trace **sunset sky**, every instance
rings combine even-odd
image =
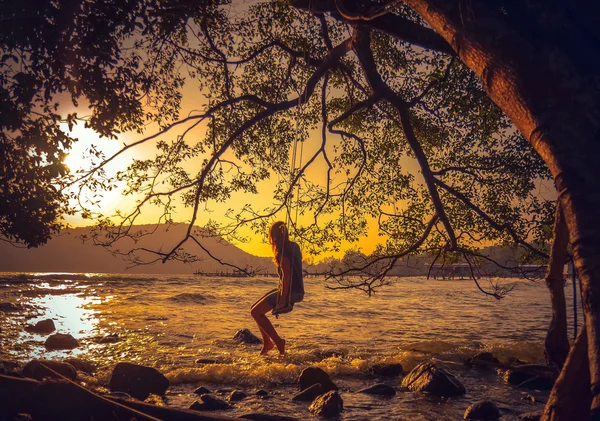
[[[82,121],[73,128],[72,135],[79,139],[65,160],[71,171],[90,169],[90,158],[86,152],[93,145],[107,157],[116,153],[126,144],[130,144],[157,132],[158,127],[154,125],[148,126],[144,134],[132,133],[122,133],[115,139],[100,138],[92,129],[85,128]],[[278,177],[275,173],[268,182],[259,183],[259,195],[236,194],[226,203],[211,203],[209,211],[200,212],[196,225],[202,226],[210,219],[220,221],[228,208],[236,208],[246,203],[262,205],[273,203],[273,190]],[[192,123],[175,129],[160,137],[145,144],[137,146],[123,153],[105,167],[108,176],[114,175],[119,171],[124,169],[135,159],[152,158],[156,153],[155,145],[157,140],[169,141],[185,131]],[[98,206],[91,206],[91,210],[99,210],[105,215],[113,215],[118,210],[127,211],[132,209],[138,196],[121,194],[125,184],[121,182],[115,190],[103,192]],[[249,229],[240,231],[251,238],[249,242],[236,244],[240,248],[250,253],[261,256],[270,256],[272,252],[271,247],[266,242],[266,232],[263,237],[257,236]],[[182,103],[181,119],[204,108],[203,98],[191,86],[186,86]],[[360,249],[367,254],[383,239],[377,235],[377,221],[370,221],[371,233],[360,242]],[[146,205],[136,224],[149,224],[156,223],[162,213],[157,206]],[[324,160],[320,159],[307,171],[307,176],[316,181],[325,177],[326,167]],[[303,150],[304,159],[318,149],[320,141],[319,134],[315,132],[305,144]],[[189,222],[192,210],[180,205],[176,214],[172,215],[175,222]],[[77,215],[64,217],[72,227],[89,226],[91,221]],[[315,256],[317,261],[330,256],[341,257],[345,251],[359,245],[344,242],[341,251],[323,256]],[[188,134],[189,142],[203,135],[207,125],[203,123]],[[86,108],[66,108],[64,112],[77,112],[81,116],[85,116]],[[285,213],[281,212],[277,219],[285,220]],[[336,136],[330,134],[331,139]]]

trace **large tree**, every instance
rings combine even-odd
[[[121,222],[98,215],[101,226],[111,228],[108,237],[100,240],[106,247],[134,234],[132,226],[148,204],[159,205],[168,220],[178,197],[192,210],[188,233],[173,250],[136,250],[158,260],[194,258],[181,247],[188,241],[202,246],[202,235],[234,235],[240,224],[251,224],[261,232],[270,217],[283,210],[314,218],[294,228],[310,247],[335,246],[339,236],[355,239],[366,233],[368,218],[375,218],[389,239],[360,269],[383,263],[355,285],[353,278],[339,277],[341,285],[369,290],[382,283],[389,267],[403,255],[426,251],[442,257],[456,253],[471,262],[481,241],[519,245],[532,254],[544,255],[530,240],[544,241],[542,226],[552,215],[551,207],[534,196],[534,182],[545,175],[544,161],[555,179],[582,287],[587,328],[576,344],[588,344],[589,370],[594,409],[598,407],[599,367],[598,307],[600,266],[596,209],[600,200],[594,156],[598,152],[597,53],[594,26],[597,15],[594,5],[504,1],[452,2],[413,0],[404,1],[327,1],[266,2],[228,16],[217,8],[206,14],[181,1],[157,16],[168,16],[169,25],[141,33],[154,41],[137,45],[143,69],[167,69],[151,82],[165,81],[175,99],[178,87],[167,79],[181,80],[181,63],[188,78],[196,78],[208,103],[206,109],[181,121],[160,120],[164,127],[156,159],[137,161],[118,177],[128,181],[130,193],[143,193],[136,208],[121,215]],[[203,209],[241,193],[253,193],[277,174],[274,205],[261,208],[241,206],[228,213],[232,223],[209,223],[209,229],[196,232],[194,227]],[[298,165],[288,166],[289,150],[319,131],[321,141]],[[76,180],[97,185],[101,165]],[[321,184],[309,171],[320,162],[324,176]],[[574,350],[562,374],[573,370]],[[185,131],[169,139],[170,132],[187,124]],[[512,120],[522,135],[513,132],[505,115]],[[157,138],[153,134],[134,144],[141,145]]]

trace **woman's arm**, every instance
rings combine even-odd
[[[283,308],[289,305],[290,290],[291,286],[292,270],[291,263],[288,257],[284,256],[281,261],[282,281],[282,286],[279,296],[278,294],[278,299],[275,309]]]

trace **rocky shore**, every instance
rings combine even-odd
[[[304,367],[297,379],[297,391],[290,396],[275,388],[270,390],[241,388],[227,389],[214,389],[208,384],[197,384],[193,393],[198,397],[187,409],[165,405],[164,396],[172,385],[166,376],[154,368],[128,362],[120,362],[113,367],[106,383],[94,381],[95,367],[84,359],[68,358],[59,361],[33,360],[24,365],[11,361],[0,361],[0,419],[14,420],[51,420],[114,419],[116,413],[117,419],[208,420],[249,419],[253,420],[290,421],[298,418],[279,411],[238,413],[235,418],[223,415],[246,400],[286,399],[302,407],[304,412],[316,417],[333,418],[351,412],[352,408],[344,408],[345,395],[362,394],[378,399],[396,399],[398,394],[426,395],[443,403],[449,399],[459,399],[464,408],[464,420],[523,420],[530,421],[539,419],[548,392],[558,373],[554,369],[541,365],[526,364],[515,359],[503,362],[486,352],[471,357],[461,365],[448,363],[434,359],[423,361],[406,373],[399,363],[374,363],[365,379],[355,379],[353,385],[364,383],[353,390],[347,386],[339,387],[337,379],[332,379],[327,372],[316,366]],[[468,387],[462,382],[472,376],[502,382],[521,391],[522,399],[529,402],[534,411],[523,411],[489,399],[470,400],[461,398],[468,394]],[[51,334],[46,341],[47,349],[70,349],[77,346],[70,335]],[[247,330],[241,330],[233,337],[240,342],[253,345],[258,340]],[[48,334],[53,332],[51,324],[45,321],[27,329]],[[201,365],[219,364],[218,361],[203,359],[196,362]],[[485,397],[485,393],[477,393],[478,397]]]

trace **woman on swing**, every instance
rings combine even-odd
[[[278,221],[271,226],[268,237],[274,253],[274,259],[279,277],[278,288],[270,291],[252,305],[251,314],[259,327],[263,340],[263,347],[261,351],[261,355],[265,354],[276,346],[282,356],[285,352],[285,340],[280,337],[266,315],[270,310],[274,316],[292,311],[294,303],[302,301],[304,296],[304,290],[302,270],[302,258],[299,246],[290,240],[287,227],[284,222]]]

